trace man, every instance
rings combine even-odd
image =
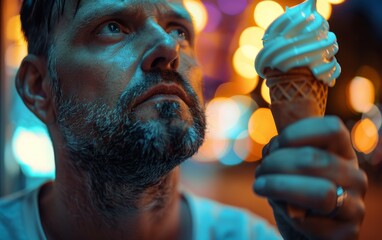
[[[58,1],[31,0],[24,1],[21,11],[22,27],[29,44],[29,53],[20,66],[16,79],[17,90],[28,108],[47,125],[54,147],[57,171],[55,181],[44,184],[38,189],[20,194],[2,202],[0,206],[0,234],[2,239],[225,239],[278,239],[279,235],[259,219],[241,210],[198,198],[178,190],[178,165],[196,152],[204,137],[205,122],[200,71],[194,58],[194,34],[190,17],[180,0],[78,0]],[[254,191],[270,199],[281,234],[288,239],[356,239],[364,213],[363,199],[367,183],[365,175],[357,166],[357,161],[344,126],[336,117],[321,119],[307,119],[290,126],[266,148],[262,165],[257,170]],[[288,214],[287,205],[304,209],[304,216],[296,218]],[[336,194],[337,187],[346,191]]]

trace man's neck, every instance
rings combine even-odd
[[[40,193],[39,202],[41,219],[43,227],[48,239],[178,239],[181,233],[180,230],[188,227],[181,226],[182,220],[187,214],[187,209],[183,203],[181,206],[181,199],[177,190],[178,174],[179,169],[175,169],[170,173],[156,185],[145,190],[136,201],[136,209],[131,209],[125,208],[113,209],[113,213],[119,213],[111,219],[105,220],[105,214],[91,204],[91,197],[85,186],[86,182],[80,178],[76,178],[57,175],[56,181],[52,184],[44,186]]]

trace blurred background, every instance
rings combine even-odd
[[[284,12],[286,5],[290,7],[303,1],[296,0],[276,0],[272,1],[248,0],[185,0],[186,6],[193,15],[198,34],[196,44],[197,57],[204,73],[208,123],[208,131],[205,143],[195,157],[181,166],[183,187],[203,196],[225,203],[246,208],[267,219],[271,224],[275,224],[271,210],[266,200],[255,196],[252,192],[255,168],[261,159],[262,147],[277,133],[269,107],[269,90],[254,69],[255,57],[262,47],[261,41],[265,28],[278,16]],[[367,211],[360,239],[381,239],[378,231],[379,219],[382,215],[382,207],[379,203],[382,198],[382,144],[381,140],[382,76],[382,0],[318,0],[318,10],[330,22],[330,28],[337,36],[340,48],[337,58],[342,67],[342,73],[335,86],[329,90],[327,114],[340,116],[350,131],[353,145],[359,157],[360,167],[366,171],[369,177],[369,188],[366,198]],[[48,179],[54,179],[54,158],[51,143],[45,126],[27,110],[15,91],[14,76],[21,61],[27,52],[27,47],[20,30],[19,11],[21,0],[0,0],[0,130],[0,197],[23,188],[33,187]]]

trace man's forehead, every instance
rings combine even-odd
[[[72,0],[76,6],[80,8],[85,5],[92,4],[108,4],[106,5],[113,4],[125,4],[127,5],[132,4],[151,5],[158,5],[158,4],[162,5],[167,3],[168,4],[178,4],[183,5],[183,0]]]
[[[65,7],[66,10],[64,12],[68,13],[69,18],[72,18],[74,13],[74,17],[79,14],[80,15],[84,13],[94,12],[97,13],[103,12],[107,10],[135,9],[139,12],[143,11],[147,11],[151,12],[157,10],[167,11],[170,10],[175,12],[179,14],[185,18],[191,20],[189,14],[184,5],[183,0],[71,0]]]

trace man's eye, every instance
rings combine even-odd
[[[118,34],[122,33],[122,30],[121,25],[115,22],[112,22],[108,23],[101,28],[98,34],[102,34],[100,35],[107,34]]]
[[[181,45],[183,45],[187,43],[190,43],[191,39],[189,38],[191,38],[188,32],[182,28],[180,27],[176,27],[178,28],[173,28],[170,32],[170,33],[174,38],[178,40]]]
[[[184,31],[181,29],[177,29],[176,32],[177,32],[177,36],[178,36],[180,40],[188,40],[188,34]]]

